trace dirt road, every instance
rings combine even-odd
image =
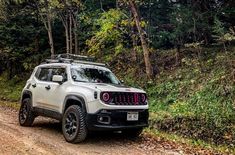
[[[185,154],[181,151],[165,145],[159,144],[154,142],[150,140],[144,136],[142,136],[136,140],[132,140],[124,137],[121,137],[120,134],[98,133],[94,135],[90,135],[87,140],[83,143],[77,144],[70,144],[65,141],[62,134],[61,129],[61,124],[55,121],[55,120],[38,117],[35,121],[33,127],[23,127],[19,126],[17,116],[17,111],[12,109],[0,106],[0,154],[33,154],[37,155],[42,154],[51,155],[56,154],[60,155],[77,154],[81,155],[86,154],[92,155],[93,154],[109,155],[113,154],[117,155],[118,154],[122,155],[127,154],[131,155],[154,154]]]

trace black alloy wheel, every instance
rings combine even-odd
[[[23,100],[19,111],[19,122],[21,126],[32,126],[33,122],[34,122],[35,116],[32,110],[31,101],[29,98],[27,98]]]
[[[87,129],[85,121],[85,115],[80,106],[76,105],[71,105],[73,106],[68,107],[65,112],[63,116],[62,123],[62,129],[64,137],[65,138],[67,142],[74,143],[78,143],[84,141],[87,135]]]
[[[78,127],[76,115],[72,112],[68,113],[68,114],[65,121],[65,133],[68,134],[66,135],[70,137],[74,136],[74,135],[79,127]]]

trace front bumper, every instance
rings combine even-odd
[[[148,125],[148,118],[149,116],[148,109],[134,110],[108,110],[102,109],[104,110],[99,110],[97,113],[93,114],[87,114],[86,121],[88,129],[89,130],[115,130],[130,129],[147,127]],[[127,113],[129,112],[138,112],[139,117],[138,121],[127,121]],[[102,121],[99,119],[102,118]]]

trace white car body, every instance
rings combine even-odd
[[[95,114],[100,115],[110,110],[114,110],[121,111],[125,110],[126,112],[131,111],[145,111],[145,123],[137,123],[131,126],[133,127],[138,126],[144,127],[147,126],[146,118],[148,120],[148,105],[146,100],[146,104],[139,106],[137,102],[136,105],[125,105],[107,104],[102,101],[100,97],[102,92],[114,93],[118,97],[115,92],[125,93],[146,94],[143,90],[135,88],[127,87],[120,85],[114,85],[103,83],[79,82],[73,80],[71,73],[71,68],[93,68],[97,69],[111,72],[109,69],[103,66],[99,66],[92,64],[66,63],[50,63],[40,65],[35,68],[31,76],[28,80],[22,92],[22,97],[21,101],[26,97],[30,96],[33,109],[40,115],[52,117],[57,119],[61,119],[65,110],[66,106],[66,102],[69,100],[74,100],[78,98],[79,101],[83,102],[84,110],[87,115],[95,115]],[[61,83],[50,81],[42,81],[37,78],[37,74],[41,74],[39,70],[43,68],[61,68],[66,70],[67,79],[65,82]],[[106,123],[101,123],[99,127],[105,127]],[[123,125],[117,126],[117,130],[120,127],[125,128]],[[92,121],[88,122],[88,123],[92,122],[96,120],[96,115]],[[112,127],[111,123],[108,128]],[[129,95],[128,98],[129,101]]]

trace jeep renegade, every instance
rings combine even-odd
[[[84,56],[76,56],[77,60],[64,58],[47,60],[47,62],[36,67],[23,89],[21,99],[21,106],[19,112],[19,122],[21,126],[31,126],[37,116],[43,116],[53,118],[62,122],[62,131],[66,141],[72,143],[76,143],[84,141],[89,131],[106,130],[119,131],[130,136],[137,136],[142,132],[143,128],[148,126],[148,105],[146,93],[143,90],[124,86],[111,71],[107,68],[105,64],[97,63],[91,61]]]

